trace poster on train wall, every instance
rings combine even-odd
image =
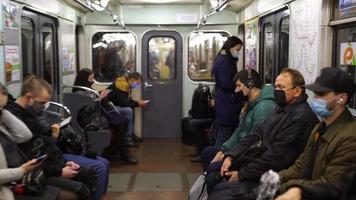
[[[290,61],[289,63],[291,67],[296,69],[302,73],[304,77],[307,84],[313,83],[316,77],[319,70],[319,39],[320,29],[321,1],[299,0],[295,1],[291,4],[291,8],[292,12],[291,15],[290,28],[291,26],[290,35]]]
[[[2,4],[3,17],[5,18],[3,20],[4,24],[4,28],[13,29],[18,29],[18,11],[16,5],[10,4],[8,4],[4,2]]]
[[[247,21],[245,24],[245,28],[246,32],[245,37],[245,68],[248,69],[256,69],[257,67],[257,39],[258,29],[257,31],[258,23],[258,18]]]
[[[19,57],[19,46],[13,45],[6,45],[5,48],[5,80],[7,84],[17,82],[21,80],[21,69]]]
[[[352,42],[348,43],[341,43],[340,46],[340,65],[349,65],[356,66],[356,58],[355,54],[356,48],[356,42]]]
[[[75,72],[75,55],[74,48],[64,48],[62,49],[63,57],[62,61],[63,63],[63,75],[66,75],[71,74]]]
[[[342,11],[348,10],[354,8],[356,8],[356,0],[339,0],[339,10]]]

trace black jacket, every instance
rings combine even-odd
[[[319,121],[307,102],[307,95],[305,94],[297,99],[295,103],[284,108],[277,108],[275,112],[266,117],[266,120],[255,128],[252,135],[248,136],[243,139],[230,151],[225,154],[227,156],[231,156],[236,158],[253,145],[259,140],[261,140],[263,146],[267,147],[267,150],[258,158],[248,163],[244,166],[239,166],[239,176],[240,180],[253,180],[258,181],[261,175],[270,169],[275,171],[279,171],[288,167],[294,162],[303,150],[313,128]]]
[[[15,102],[10,102],[4,107],[26,124],[33,134],[33,138],[28,142],[21,144],[20,147],[27,156],[29,158],[37,157],[43,154],[48,154],[47,158],[42,165],[44,172],[47,177],[54,176],[61,176],[62,172],[62,167],[64,167],[65,162],[61,151],[56,144],[56,140],[51,137],[51,131],[48,127],[44,127],[40,122],[39,117],[20,106]]]
[[[127,77],[123,76],[117,78],[114,83],[109,86],[108,89],[112,90],[108,95],[108,101],[111,101],[114,105],[122,107],[132,107],[132,108],[140,106],[138,102],[131,99],[130,88]]]

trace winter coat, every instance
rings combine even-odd
[[[111,90],[112,90],[108,95],[108,101],[111,101],[114,105],[122,107],[137,107],[139,106],[138,102],[131,99],[130,88],[129,81],[128,83],[128,78],[124,76],[120,77],[119,77],[114,81],[116,82],[112,84],[107,88]]]
[[[14,143],[22,143],[27,141],[31,139],[32,135],[31,131],[27,127],[27,126],[8,111],[3,109],[0,119],[0,134],[4,134],[8,139]],[[8,168],[7,160],[12,158],[7,158],[4,150],[2,145],[0,143],[0,200],[10,200],[14,199],[11,189],[3,185],[11,182],[19,180],[24,175],[24,171],[18,167],[12,168]],[[13,152],[16,153],[18,152]]]
[[[294,163],[292,166],[285,170],[279,172],[283,184],[281,187],[281,192],[285,191],[290,185],[294,185],[296,184],[305,186],[319,183],[334,182],[344,175],[352,171],[356,170],[356,120],[352,118],[352,116],[349,110],[345,108],[345,111],[333,122],[328,126],[325,132],[321,137],[321,143],[319,146],[317,155],[312,172],[312,179],[310,180],[300,179],[301,170],[307,163],[311,157],[312,147],[315,143],[315,139],[319,129],[319,124],[314,128],[304,151]]]
[[[237,126],[239,122],[239,115],[241,111],[242,107],[242,103],[241,96],[235,93],[235,82],[233,79],[237,72],[236,63],[236,59],[230,59],[227,55],[219,54],[215,59],[212,70],[212,74],[214,75],[215,79],[215,85],[216,89],[215,98],[216,122],[220,125],[227,126]]]
[[[239,177],[241,181],[247,180],[258,181],[261,175],[270,169],[275,171],[279,171],[288,167],[291,166],[303,150],[313,128],[319,121],[307,102],[307,95],[305,94],[297,98],[294,103],[283,108],[277,107],[276,111],[267,116],[263,122],[254,129],[253,134],[242,139],[235,147],[235,148],[225,154],[225,156],[231,156],[235,159],[250,148],[260,141],[262,146],[266,147],[267,149],[262,155],[243,166],[239,166]]]
[[[43,124],[41,125],[39,116],[35,114],[30,112],[26,109],[22,107],[15,102],[10,102],[5,106],[8,110],[23,122],[24,122],[31,131],[34,137],[28,142],[21,144],[20,146],[24,153],[30,158],[36,157],[44,154],[48,154],[47,158],[42,165],[44,172],[47,177],[51,177],[53,176],[57,177],[61,176],[62,172],[62,168],[66,164],[61,151],[56,144],[56,139],[51,136],[51,131],[48,127],[44,127]]]
[[[254,127],[262,122],[267,116],[269,114],[274,110],[276,105],[274,101],[274,88],[270,85],[265,85],[262,89],[260,94],[258,98],[253,101],[248,103],[246,114],[241,113],[239,127],[236,129],[228,141],[227,141],[222,145],[221,150],[224,152],[226,152],[233,148],[243,137],[250,135]]]

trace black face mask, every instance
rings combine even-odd
[[[45,105],[38,103],[40,102],[35,101],[32,106],[28,106],[27,108],[30,112],[35,114],[39,116],[41,115],[45,108]]]
[[[280,107],[284,107],[288,104],[287,103],[285,95],[285,91],[283,90],[274,90],[274,96],[276,104]]]

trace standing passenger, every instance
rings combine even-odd
[[[221,146],[231,135],[238,125],[239,121],[239,116],[242,106],[242,102],[240,98],[235,93],[235,82],[233,78],[237,72],[236,62],[239,60],[238,56],[243,44],[243,42],[238,38],[234,36],[227,39],[219,53],[215,59],[213,66],[212,71],[215,77],[216,89],[216,94],[215,99],[216,103],[215,107],[216,111],[216,118],[215,125],[217,136],[215,146]]]

